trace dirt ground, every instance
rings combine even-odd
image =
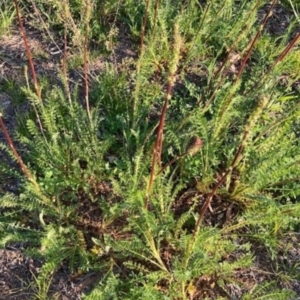
[[[245,291],[249,291],[254,288],[257,284],[269,282],[271,280],[276,280],[278,288],[291,290],[295,292],[298,297],[290,300],[300,299],[300,278],[287,282],[284,275],[288,275],[289,270],[294,269],[294,272],[300,274],[300,268],[299,264],[300,258],[300,238],[299,233],[292,236],[285,237],[284,244],[289,245],[288,251],[280,251],[276,261],[270,261],[268,252],[264,247],[258,246],[254,249],[255,255],[255,262],[254,267],[243,270],[237,270],[235,276],[238,282],[242,283],[243,289],[234,283],[226,283],[226,289],[229,299],[240,299]],[[8,246],[7,249],[0,250],[0,300],[16,300],[37,299],[35,296],[38,291],[38,287],[36,285],[35,278],[38,274],[43,262],[37,259],[30,258],[23,253],[22,245],[16,245],[16,247]],[[99,274],[92,273],[77,275],[71,273],[67,266],[61,266],[49,280],[50,285],[48,295],[48,299],[71,300],[80,300],[83,293],[88,293],[91,288],[100,281]]]
[[[36,295],[40,291],[36,285],[35,278],[38,274],[39,270],[42,265],[42,261],[30,258],[23,254],[21,250],[13,247],[9,247],[5,250],[0,250],[0,299],[6,300],[16,300],[37,299]],[[62,266],[49,280],[50,287],[49,288],[48,295],[49,299],[58,299],[65,300],[70,299],[74,300],[81,299],[82,292],[88,292],[97,279],[97,274],[93,273],[84,274],[80,276],[76,276],[71,273],[66,266]]]

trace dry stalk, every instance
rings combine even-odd
[[[64,14],[62,17],[62,18],[67,21],[65,23],[69,25],[70,25],[71,29],[74,34],[74,36],[72,40],[75,45],[77,46],[81,45],[80,32],[74,20],[70,11],[71,4],[70,6],[69,0],[62,0],[62,5]],[[79,47],[80,51],[82,50],[81,47]]]
[[[297,42],[300,38],[300,33],[299,31],[286,47],[280,54],[266,72],[264,72],[263,76],[256,82],[254,84],[245,94],[248,94],[249,92],[257,90],[263,83],[268,74],[274,69],[277,64],[285,58],[287,54],[291,51],[293,47]]]
[[[67,29],[65,25],[64,28],[64,41],[63,56],[62,63],[63,79],[65,82],[65,87],[68,98],[70,104],[71,106],[71,94],[68,80],[67,69]]]
[[[140,42],[140,53],[144,52],[143,51],[144,45],[145,34],[147,22],[148,14],[149,4],[149,0],[147,0],[146,3],[146,7],[145,12],[143,18],[141,33]]]
[[[155,3],[154,12],[154,16],[153,20],[154,20],[152,31],[152,40],[155,33],[156,20],[157,18],[158,12],[160,5],[160,0],[156,0]]]
[[[84,46],[84,78],[85,92],[85,96],[86,106],[87,114],[90,121],[91,118],[90,108],[89,99],[89,91],[88,72],[88,42],[89,24],[91,12],[91,4],[89,0],[86,0],[85,22],[85,27]]]
[[[5,138],[15,157],[23,172],[28,179],[28,180],[33,182],[34,181],[33,177],[30,172],[27,168],[23,161],[19,155],[14,145],[13,141],[12,141],[5,125],[2,118],[2,114],[0,112],[0,127],[3,132]]]
[[[145,207],[147,210],[149,198],[152,187],[156,173],[157,166],[161,167],[161,159],[163,140],[163,133],[165,122],[166,113],[168,106],[168,104],[172,94],[172,89],[176,81],[175,76],[178,68],[178,64],[180,59],[180,54],[182,42],[181,37],[179,31],[179,24],[175,22],[174,31],[173,56],[172,60],[170,61],[169,74],[167,86],[165,95],[164,104],[161,113],[158,128],[156,140],[153,152],[152,160],[152,164],[149,182],[148,183],[147,192],[145,202]]]
[[[173,78],[174,74],[173,75],[173,76],[170,75],[165,96],[164,105],[161,114],[160,118],[157,132],[157,136],[153,152],[151,170],[149,182],[148,181],[147,195],[145,203],[145,208],[149,207],[148,206],[149,197],[150,193],[153,183],[156,172],[157,166],[161,167],[161,156],[162,150],[163,132],[165,121],[165,117],[168,105],[169,100],[171,97],[172,88],[174,84]]]
[[[88,41],[87,36],[87,31],[85,34],[84,51],[84,77],[85,93],[85,97],[87,114],[89,119],[91,118],[90,110],[89,97],[89,91],[88,74],[88,62],[87,45]]]
[[[36,93],[37,96],[40,103],[43,104],[42,102],[41,93],[38,82],[37,77],[35,70],[31,53],[27,42],[27,38],[25,30],[22,22],[19,9],[18,2],[17,0],[14,0],[17,16],[21,34],[22,36],[25,47],[27,57],[31,71],[33,78],[34,85]]]
[[[136,69],[137,78],[135,86],[133,101],[132,116],[132,124],[134,127],[135,122],[135,118],[137,107],[136,109],[140,87],[140,75],[144,53],[145,48],[144,44],[145,34],[147,22],[149,5],[149,0],[146,1],[146,6],[143,18],[142,26],[141,30],[140,41],[139,58],[137,62]]]
[[[234,43],[227,52],[227,54],[225,58],[220,66],[216,71],[213,76],[213,78],[208,86],[206,90],[206,94],[211,89],[212,85],[212,84],[217,78],[220,73],[224,71],[224,69],[230,58],[231,53],[235,50],[236,46],[243,36],[243,32],[247,32],[250,28],[250,24],[246,24],[246,27],[235,41]],[[210,97],[206,103],[204,109],[203,107],[203,111],[206,111],[212,102],[215,97],[216,93],[219,89],[220,87],[223,83],[226,78],[225,74],[223,72],[222,75],[218,83]],[[256,12],[256,8],[259,6],[260,2],[258,0],[256,4],[249,14],[250,17],[252,15],[251,14]],[[197,104],[200,105],[200,104],[203,100],[203,95],[200,100],[199,100]]]
[[[20,30],[23,40],[25,47],[27,57],[31,71],[33,78],[35,90],[39,102],[43,107],[43,102],[41,97],[41,93],[38,82],[37,77],[34,66],[30,48],[29,48],[27,40],[26,32],[23,25],[20,14],[17,0],[14,0],[14,2],[17,14]],[[39,116],[38,111],[35,104],[33,102],[33,107],[36,115],[40,130],[45,140],[46,140],[41,120]],[[27,66],[25,66],[25,77],[27,81],[28,89],[30,88],[29,83],[27,71]]]
[[[230,58],[230,55],[232,51],[236,48],[236,46],[243,36],[243,33],[248,31],[250,29],[250,25],[246,24],[246,27],[242,31],[234,43],[227,52],[228,52],[225,58],[221,64],[214,73],[213,77],[210,81],[205,91],[197,102],[196,106],[200,106],[201,103],[203,103],[205,95],[207,95],[212,88],[212,86],[215,81],[220,73],[224,71],[224,69]],[[203,109],[204,113],[208,108],[214,99],[218,90],[223,83],[226,78],[225,74],[222,73],[221,77],[214,89],[214,90],[208,100],[207,100]],[[199,33],[200,29],[201,29],[205,19],[206,15],[208,12],[208,8],[210,7],[211,3],[209,3],[206,8],[201,24],[196,34],[197,36]],[[180,124],[177,130],[181,129],[186,122],[188,120],[192,113],[189,113]],[[250,12],[249,14],[251,17],[251,14],[255,12],[257,7],[260,3],[260,1],[258,1],[255,6]]]
[[[247,62],[253,49],[255,44],[260,36],[265,26],[267,21],[272,14],[272,11],[274,7],[277,2],[277,0],[273,0],[271,5],[270,5],[269,9],[264,18],[255,36],[250,43],[249,48],[245,56],[242,61],[237,75],[233,84],[233,86],[236,86],[239,81],[242,74],[245,68]],[[227,107],[233,96],[235,89],[233,89],[229,94],[227,97],[223,106],[223,109],[220,115],[221,119],[225,112]]]
[[[237,83],[240,78],[243,71],[253,49],[255,44],[256,43],[265,27],[267,20],[271,17],[273,8],[277,2],[277,0],[273,0],[271,5],[262,22],[255,36],[251,42],[250,43],[248,51],[247,51],[246,55],[243,59],[234,83],[235,84]]]
[[[187,249],[187,257],[189,257],[190,252],[192,249],[199,231],[201,223],[205,214],[207,210],[210,206],[212,200],[217,191],[223,183],[228,175],[233,171],[236,166],[238,162],[242,156],[243,151],[247,145],[247,140],[250,138],[252,129],[261,114],[263,110],[268,104],[268,97],[262,97],[258,102],[257,107],[250,116],[244,130],[242,138],[240,144],[236,153],[230,165],[219,180],[210,193],[207,197],[200,213],[196,222],[191,240],[188,244]],[[188,259],[185,263],[187,264]]]
[[[18,153],[14,145],[13,141],[12,141],[5,125],[2,118],[2,113],[0,113],[0,128],[3,132],[5,138],[11,150],[12,150],[13,154],[21,168],[22,171],[29,181],[32,183],[42,200],[49,205],[53,202],[46,197],[45,197],[42,192],[38,183],[32,175],[24,163],[22,159]]]

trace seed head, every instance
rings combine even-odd
[[[198,136],[194,136],[196,137],[193,137],[189,144],[188,148],[187,153],[192,156],[199,152],[203,144],[203,142]]]

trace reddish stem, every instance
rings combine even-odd
[[[71,104],[71,95],[68,81],[67,70],[67,30],[65,26],[64,31],[64,42],[63,55],[62,64],[63,74],[65,82],[65,86],[69,101]]]
[[[192,238],[189,243],[188,246],[187,253],[189,253],[193,244],[195,242],[197,234],[199,231],[200,226],[204,216],[208,208],[210,207],[211,201],[216,192],[220,186],[221,186],[228,175],[234,168],[237,162],[241,155],[244,148],[244,143],[246,140],[248,136],[248,131],[245,131],[240,145],[236,154],[230,166],[223,175],[218,181],[211,192],[207,197],[202,209],[199,215],[196,223],[194,229]]]
[[[170,75],[171,78],[169,79],[166,92],[164,104],[161,114],[159,123],[158,127],[157,136],[153,152],[152,162],[152,166],[147,191],[147,195],[145,203],[145,208],[147,208],[149,195],[153,184],[157,163],[160,167],[161,165],[162,141],[163,141],[163,133],[165,121],[165,117],[168,105],[168,102],[171,95],[173,84],[173,79],[174,75]]]
[[[89,120],[91,116],[90,113],[89,94],[88,71],[88,24],[86,24],[85,29],[84,48],[84,76],[85,92],[85,96],[87,113]]]
[[[148,15],[149,0],[146,1],[146,5],[145,12],[143,18],[141,34],[140,47],[140,53],[143,53],[144,42],[146,27]]]
[[[256,42],[261,34],[265,26],[267,21],[271,15],[272,10],[274,7],[277,1],[275,0],[273,0],[273,1],[267,13],[260,26],[260,27],[251,43],[246,55],[243,60],[235,81],[234,84],[236,84],[240,77],[245,67],[246,63],[248,60]]]
[[[156,0],[155,5],[154,13],[154,17],[153,19],[154,21],[152,31],[154,34],[155,30],[156,20],[158,12],[160,1],[161,0]],[[153,35],[152,36],[153,38]]]
[[[19,10],[18,1],[16,0],[14,0],[14,2],[18,19],[19,24],[22,37],[24,42],[26,53],[30,68],[32,73],[35,90],[39,101],[42,103],[41,93],[40,90],[34,66],[32,57],[31,52],[28,45],[27,40],[25,29],[24,29],[20,14]]]
[[[21,169],[26,176],[30,181],[33,181],[33,178],[31,174],[25,165],[18,153],[12,141],[4,123],[1,114],[0,117],[0,127],[2,130],[5,138],[15,157],[21,168]]]
[[[278,62],[282,61],[285,57],[291,50],[292,48],[296,43],[300,37],[300,32],[296,34],[296,35],[293,39],[286,47],[277,58],[269,68],[263,75],[245,94],[246,94],[252,91],[255,91],[263,84],[264,80],[266,77],[277,64]]]
[[[272,10],[275,5],[277,1],[278,0],[273,0],[271,5],[267,13],[260,26],[260,27],[255,36],[252,40],[250,44],[249,48],[246,54],[246,55],[242,61],[238,73],[234,82],[233,85],[234,86],[237,84],[241,76],[241,75],[245,68],[247,62],[254,47],[254,46],[262,32],[265,26],[268,19],[271,15]],[[226,108],[227,108],[228,104],[232,98],[233,94],[233,92],[230,92],[223,106],[223,109],[221,113],[221,118],[225,112]]]

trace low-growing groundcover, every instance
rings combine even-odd
[[[300,149],[299,144],[300,124],[299,73],[300,67],[298,5],[292,2],[254,1],[137,1],[31,1],[14,1],[14,9],[25,45],[29,71],[25,68],[25,84],[19,88],[17,103],[29,103],[27,111],[17,114],[18,125],[13,132],[8,132],[1,112],[0,125],[6,143],[0,143],[1,149],[10,155],[16,164],[1,163],[0,178],[14,177],[20,181],[17,192],[1,192],[0,238],[2,247],[24,242],[25,254],[42,262],[34,274],[33,299],[61,299],[59,294],[50,292],[51,280],[66,265],[73,277],[83,274],[93,274],[93,284],[86,293],[82,288],[81,299],[296,299],[292,284],[299,280],[299,265],[295,262],[280,262],[279,258],[291,258],[290,252],[298,242],[300,207]],[[35,55],[27,44],[26,29],[29,24],[53,40],[61,38],[61,62],[57,65],[57,80],[43,78],[35,72]],[[120,59],[115,50],[125,39],[130,41],[136,55]],[[248,275],[263,256],[270,268],[256,273],[255,280]],[[271,30],[280,11],[289,22],[280,25],[280,30]],[[100,56],[102,63],[101,72],[91,72],[92,65]],[[81,66],[79,80],[71,74]],[[7,83],[6,93],[12,90]]]

